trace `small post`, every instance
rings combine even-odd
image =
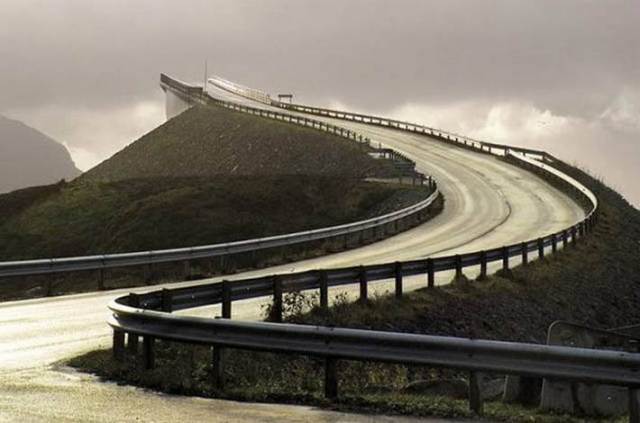
[[[154,337],[150,336],[143,336],[143,357],[144,367],[146,370],[150,370],[154,368],[155,364],[154,341],[155,341]]]
[[[161,311],[170,313],[173,311],[172,298],[172,292],[168,289],[162,289],[161,294]]]
[[[577,233],[576,228],[575,226],[571,228],[571,243],[575,245],[577,241]]]
[[[138,351],[139,340],[139,336],[136,334],[129,332],[127,335],[127,348],[129,353],[133,355],[136,355]]]
[[[435,286],[435,275],[433,259],[429,258],[426,260],[427,274],[427,287],[430,288],[434,288]]]
[[[482,250],[480,254],[480,279],[485,279],[487,276],[487,256],[486,251]]]
[[[552,252],[554,255],[557,251],[557,236],[558,235],[554,234],[552,236]]]
[[[639,396],[640,392],[640,387],[629,387],[628,389],[629,405],[628,403],[629,413],[629,423],[640,423],[640,400]]]
[[[483,405],[481,395],[480,378],[478,373],[472,371],[469,375],[469,406],[471,411],[478,415],[482,415],[483,411]]]
[[[326,271],[321,271],[319,277],[320,301],[320,306],[323,310],[327,310],[329,306],[328,295],[328,279]]]
[[[502,260],[503,266],[502,266],[504,271],[508,271],[509,269],[509,251],[507,246],[503,246],[502,249]]]
[[[283,297],[282,282],[279,276],[274,276],[272,281],[273,285],[273,302],[272,315],[273,321],[278,323],[282,322],[283,312]]]
[[[222,318],[231,319],[231,289],[229,281],[223,279],[222,284]]]
[[[400,262],[396,262],[394,266],[395,280],[395,295],[398,299],[402,297],[403,293],[403,282],[402,265]]]
[[[335,358],[327,357],[325,360],[325,397],[329,399],[333,399],[337,398],[338,394],[337,366],[337,361]]]
[[[544,257],[544,242],[542,238],[539,238],[537,241],[539,259],[543,259]]]
[[[103,291],[101,290],[105,290],[104,277],[104,268],[100,268],[98,271],[98,290]]]
[[[568,244],[568,234],[567,230],[563,230],[562,234],[562,238],[563,248],[566,248]]]
[[[456,255],[455,258],[455,278],[458,279],[462,277],[463,276],[462,267],[462,260],[460,255]]]
[[[189,280],[191,277],[191,266],[189,260],[185,260],[183,263],[183,274],[184,280]]]
[[[222,366],[222,348],[216,345],[211,348],[212,358],[212,373],[213,385],[216,390],[221,390],[224,388],[224,384]]]
[[[523,242],[521,245],[522,255],[522,264],[526,266],[528,263],[528,244],[527,242]]]
[[[360,297],[360,302],[364,303],[367,301],[368,293],[367,277],[366,272],[364,266],[361,266],[359,274]]]
[[[113,334],[113,357],[118,361],[123,361],[124,355],[125,333],[120,330],[114,329]]]
[[[143,268],[143,274],[144,282],[148,284],[153,280],[153,270],[151,264],[145,264]]]

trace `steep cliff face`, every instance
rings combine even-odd
[[[62,179],[71,180],[80,174],[66,148],[47,136],[21,122],[0,116],[0,192],[7,192],[26,187],[53,183]]]

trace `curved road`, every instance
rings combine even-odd
[[[105,322],[108,314],[106,304],[118,295],[135,290],[122,290],[0,304],[0,421],[126,421],[134,419],[160,421],[190,420],[195,421],[388,421],[383,417],[360,417],[316,410],[307,407],[249,404],[238,405],[232,402],[167,396],[128,387],[99,383],[92,377],[79,374],[56,364],[60,360],[92,349],[110,346],[110,331]],[[569,198],[534,175],[490,156],[458,148],[410,133],[352,122],[316,117],[357,131],[377,142],[402,152],[416,161],[419,170],[436,177],[446,201],[442,214],[423,225],[380,242],[352,250],[318,258],[237,275],[243,276],[409,259],[485,249],[542,236],[573,224],[584,215],[583,211]],[[256,299],[234,304],[233,315],[238,318],[255,319],[260,317],[260,305],[267,300]],[[256,103],[214,88],[209,91],[217,97],[256,107]],[[415,277],[407,279],[406,290],[425,285],[424,277]],[[207,307],[188,313],[212,316],[220,313],[217,307]],[[385,281],[374,284],[373,292],[388,290],[392,285]],[[356,296],[356,286],[333,289],[331,293],[342,291]],[[438,275],[437,283],[447,283],[451,275]],[[188,282],[168,285],[173,287],[195,283]]]

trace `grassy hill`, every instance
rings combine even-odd
[[[383,176],[393,170],[389,163],[371,158],[354,142],[320,131],[232,111],[218,106],[196,106],[149,133],[83,175],[80,179],[84,181],[112,181],[156,177],[189,177],[265,175],[314,175],[348,177]]]
[[[386,211],[414,202],[425,195],[425,191],[391,185],[363,182],[365,176],[381,177],[393,174],[393,166],[387,161],[373,159],[354,142],[314,130],[243,114],[215,106],[199,106],[189,110],[149,133],[72,182],[23,190],[0,196],[0,260],[52,257],[157,249],[209,244],[291,232],[344,223],[370,216],[374,209]]]

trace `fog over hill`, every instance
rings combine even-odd
[[[46,135],[16,120],[9,119],[0,115],[0,192],[8,192],[16,189],[56,182],[62,179],[70,180],[80,174],[65,146],[57,142]]]

